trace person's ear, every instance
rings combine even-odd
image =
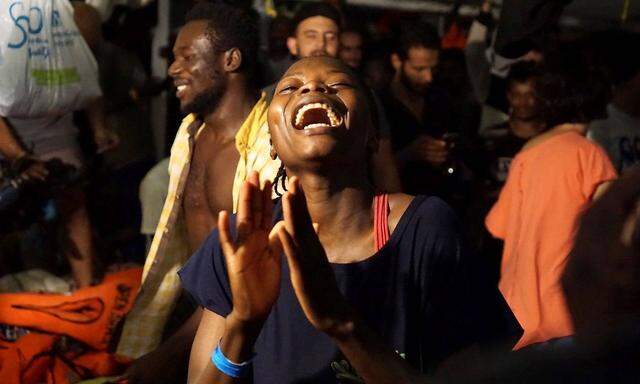
[[[276,151],[270,139],[270,156],[272,160],[276,160],[278,156]]]
[[[399,72],[402,66],[402,61],[398,54],[396,53],[392,53],[390,59],[392,66],[396,72]]]
[[[290,53],[292,55],[297,57],[299,49],[298,51],[297,39],[294,37],[288,37],[287,40],[287,46]]]
[[[235,72],[241,67],[242,63],[242,55],[241,51],[237,48],[231,48],[225,52],[224,57],[224,70],[227,72]]]

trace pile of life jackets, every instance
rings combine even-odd
[[[131,308],[140,285],[142,268],[134,268],[106,276],[101,284],[77,290],[69,294],[20,293],[0,294],[0,323],[5,331],[9,329],[20,330],[0,333],[0,376],[2,384],[30,384],[43,383],[52,384],[75,383],[82,380],[102,376],[113,376],[122,374],[131,361],[112,354],[109,350],[121,321]]]

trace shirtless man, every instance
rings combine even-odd
[[[181,29],[174,47],[175,60],[169,68],[169,75],[173,78],[182,111],[187,114],[174,142],[169,168],[171,176],[167,200],[146,262],[142,288],[135,306],[127,319],[117,352],[138,359],[126,374],[131,383],[181,382],[180,371],[186,364],[188,353],[201,313],[198,309],[181,328],[157,350],[167,319],[177,299],[180,289],[175,272],[216,225],[217,213],[222,210],[234,210],[233,192],[235,180],[246,175],[245,168],[250,166],[246,156],[253,143],[245,140],[247,129],[256,129],[266,117],[266,106],[252,80],[253,65],[257,51],[256,22],[248,13],[230,5],[202,3],[196,6],[187,16],[187,24]],[[277,166],[260,170],[265,178],[274,178]]]
[[[194,148],[184,194],[183,209],[185,215],[187,235],[190,250],[197,249],[204,238],[215,225],[215,216],[218,211],[233,208],[231,193],[235,168],[228,165],[238,163],[239,154],[235,147],[235,137],[238,130],[258,99],[258,91],[248,83],[245,73],[237,73],[243,58],[239,49],[232,50],[226,58],[222,53],[216,57],[212,53],[212,47],[206,36],[207,21],[202,20],[188,22],[182,29],[174,46],[175,60],[169,69],[169,74],[174,79],[182,112],[195,114],[204,124],[195,137]]]

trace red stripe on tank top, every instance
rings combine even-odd
[[[382,194],[374,196],[374,240],[377,253],[388,241],[390,237],[390,233],[388,223],[389,207],[388,198],[388,194]]]

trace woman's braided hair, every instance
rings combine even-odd
[[[273,188],[275,193],[277,197],[282,197],[287,190],[286,185],[286,179],[287,177],[285,168],[283,163],[281,162],[280,166],[274,180],[273,184]]]

